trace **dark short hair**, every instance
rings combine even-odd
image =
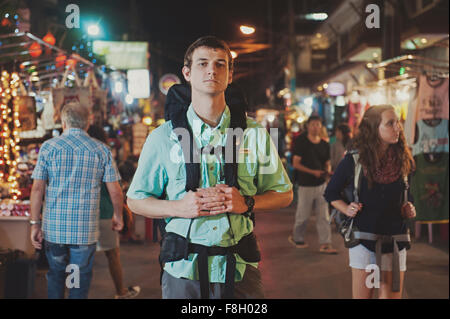
[[[233,61],[230,49],[226,42],[214,36],[205,36],[198,39],[189,46],[185,54],[184,59],[184,66],[191,68],[192,62],[192,57],[193,53],[197,48],[201,47],[205,47],[215,49],[221,49],[225,51],[228,57],[228,67],[230,71],[233,70]]]
[[[322,123],[322,118],[318,115],[314,115],[316,114],[312,115],[308,118],[307,123],[308,124],[312,121],[320,121],[321,125]]]

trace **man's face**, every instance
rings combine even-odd
[[[192,55],[192,64],[190,68],[184,66],[182,70],[186,81],[190,82],[192,90],[200,93],[216,95],[224,92],[227,87],[232,81],[232,73],[228,67],[229,62],[227,53],[221,49],[216,49],[205,47],[200,47],[195,49]]]
[[[317,120],[312,120],[308,123],[307,127],[308,133],[313,136],[317,136],[320,135],[322,127],[322,125],[321,121]]]

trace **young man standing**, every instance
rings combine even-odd
[[[225,149],[225,154],[200,151],[199,162],[190,165],[182,155],[186,148],[173,131],[179,120],[172,119],[154,130],[147,139],[140,156],[138,167],[127,194],[129,208],[137,214],[152,218],[165,218],[166,224],[160,259],[164,270],[162,277],[162,298],[260,298],[264,297],[258,265],[257,245],[253,233],[253,223],[248,214],[255,210],[272,210],[287,206],[292,200],[292,186],[268,133],[252,120],[244,118],[245,131],[241,139],[236,140],[240,147],[238,154],[239,164],[229,163],[227,143],[233,121],[233,116],[226,104],[224,92],[232,80],[233,63],[230,51],[226,43],[216,37],[208,36],[196,40],[186,51],[182,73],[191,86],[192,101],[187,111],[180,115],[192,135],[193,148],[206,149]],[[266,162],[261,164],[257,159],[265,156]],[[235,171],[227,169],[235,165]],[[176,154],[182,154],[180,159]]]
[[[306,228],[310,215],[314,211],[317,219],[316,223],[321,253],[334,254],[338,252],[331,245],[331,228],[329,222],[328,204],[323,197],[326,186],[326,178],[331,171],[330,158],[330,151],[329,144],[321,138],[322,122],[320,116],[312,115],[307,122],[307,132],[299,136],[295,142],[293,153],[293,166],[296,170],[298,185],[298,202],[293,231],[293,235],[289,237],[289,241],[298,248],[305,248],[309,246],[304,240]]]

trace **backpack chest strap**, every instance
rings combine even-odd
[[[400,291],[400,272],[399,253],[398,242],[410,242],[410,234],[384,235],[374,234],[372,233],[355,231],[354,234],[355,238],[365,240],[375,241],[376,243],[375,249],[376,259],[376,263],[380,272],[381,270],[382,244],[392,243],[393,247],[392,270],[392,291],[396,292]],[[379,278],[383,281],[382,277]]]

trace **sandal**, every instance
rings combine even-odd
[[[337,250],[333,248],[330,244],[324,244],[326,245],[322,245],[319,250],[320,253],[329,254],[337,254]]]

